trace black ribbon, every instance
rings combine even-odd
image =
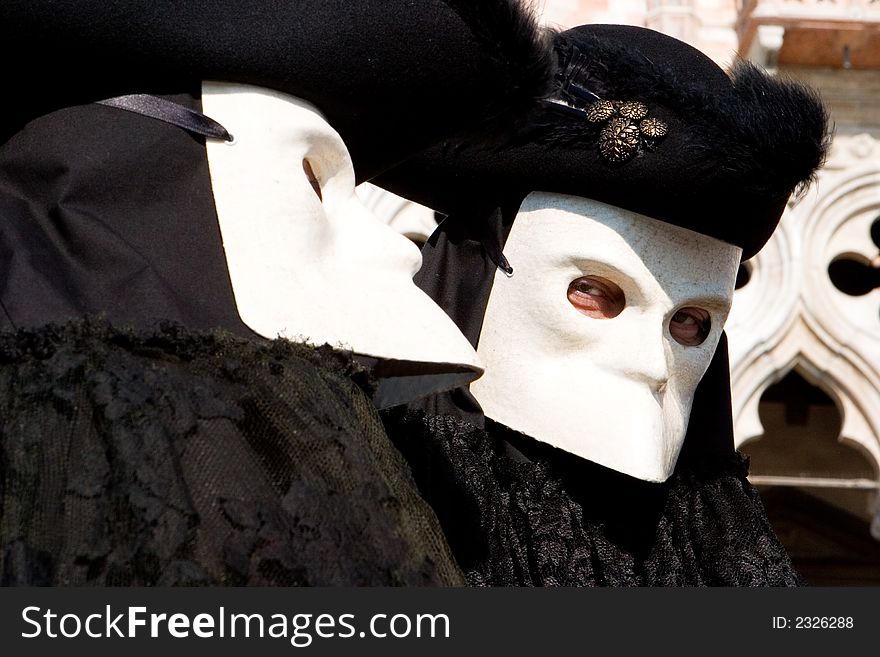
[[[132,94],[98,101],[99,104],[129,111],[162,121],[179,127],[192,133],[225,141],[232,141],[233,137],[222,125],[200,112],[196,111],[174,102],[155,96],[144,94]]]

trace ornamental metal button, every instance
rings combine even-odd
[[[614,115],[615,111],[614,104],[610,101],[598,101],[587,108],[586,113],[587,120],[593,123],[600,123],[606,121]]]
[[[637,121],[647,116],[648,112],[647,106],[640,102],[633,101],[629,101],[621,104],[618,111],[621,116]]]
[[[648,118],[641,121],[639,125],[639,128],[642,134],[649,138],[656,139],[664,137],[668,131],[668,125],[663,121],[656,118]]]
[[[627,119],[620,117],[615,117],[604,127],[600,135],[599,144],[600,153],[606,160],[616,163],[623,162],[631,158],[637,151],[640,141],[639,128]]]

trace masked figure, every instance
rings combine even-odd
[[[526,111],[545,90],[551,54],[529,13],[514,2],[368,0],[364,2],[69,1],[10,0],[0,8],[0,54],[20,62],[5,83],[17,100],[0,127],[0,247],[3,251],[0,305],[0,578],[4,584],[189,584],[372,585],[457,584],[463,581],[431,510],[419,497],[404,462],[384,432],[375,409],[469,382],[481,372],[476,353],[451,320],[411,281],[421,262],[418,250],[359,205],[353,186],[456,131],[474,129],[510,110]]]
[[[449,214],[425,247],[418,283],[447,310],[476,348],[487,373],[476,383],[388,417],[388,425],[414,466],[419,486],[435,507],[457,557],[473,583],[536,585],[787,585],[799,582],[746,477],[746,465],[733,447],[726,340],[723,333],[740,261],[754,255],[771,235],[792,192],[809,181],[824,156],[827,119],[813,92],[739,62],[728,76],[702,53],[675,39],[642,28],[594,25],[575,28],[556,35],[556,90],[541,117],[528,121],[499,145],[460,139],[413,159],[382,178],[382,185]],[[414,434],[432,446],[419,451]]]

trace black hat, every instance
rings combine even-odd
[[[490,120],[501,108],[525,107],[544,92],[551,53],[531,14],[516,0],[42,0],[4,0],[0,7],[0,59],[5,62],[4,87],[7,99],[0,143],[29,120],[56,109],[132,93],[171,94],[189,90],[203,80],[245,83],[273,89],[307,100],[319,108],[343,139],[351,153],[359,180],[364,180],[397,161],[478,120]]]
[[[509,136],[503,149],[491,148],[461,139],[410,161],[378,182],[391,190],[448,213],[472,207],[492,197],[519,200],[532,191],[556,192],[594,199],[688,228],[742,247],[744,260],[755,254],[771,235],[793,190],[809,181],[824,157],[828,137],[826,111],[815,93],[802,85],[768,75],[748,63],[738,62],[729,76],[701,52],[682,42],[649,29],[612,25],[585,25],[557,34],[554,44],[559,62],[554,103],[548,103],[542,117]]]

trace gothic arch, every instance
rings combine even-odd
[[[794,368],[810,382],[822,388],[836,402],[843,421],[840,440],[852,444],[869,457],[876,472],[880,472],[880,288],[858,297],[849,295],[836,288],[828,274],[829,263],[841,257],[852,258],[866,265],[877,262],[878,248],[870,238],[871,223],[880,216],[880,145],[869,135],[837,138],[828,166],[809,195],[788,208],[776,233],[762,252],[754,258],[750,283],[737,291],[728,329],[731,345],[731,370],[735,425],[738,445],[763,433],[757,407],[765,390]]]

